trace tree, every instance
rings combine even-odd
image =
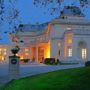
[[[58,11],[62,10],[61,9],[61,7],[63,3],[65,0],[34,0],[33,4],[38,7],[42,7],[40,8],[44,7],[48,7],[50,5],[52,6],[50,7],[49,8],[50,12],[51,10],[50,14],[52,15]],[[90,0],[77,0],[79,2],[81,7],[83,8],[87,8],[90,4]],[[73,2],[72,5],[76,4]],[[76,1],[76,0],[72,0],[72,1]],[[55,4],[53,5],[50,4]],[[67,0],[67,1],[68,1],[69,0]]]
[[[34,0],[34,4],[36,5],[41,4],[42,6],[46,6],[51,3],[54,3],[54,1],[57,5],[57,2],[60,6],[61,4],[64,0]],[[82,7],[86,5],[90,4],[90,0],[77,0],[81,3],[80,4]]]
[[[18,0],[0,0],[0,26],[1,24],[0,28],[4,23],[8,23],[10,28],[14,30],[16,30],[18,26],[19,23],[17,23],[21,20],[18,19],[20,12],[16,5],[16,4]],[[53,13],[55,13],[61,10],[61,7],[63,3],[65,0],[33,0],[33,3],[34,5],[42,8],[42,7],[46,7],[50,10],[50,14],[53,15]],[[80,4],[81,7],[86,7],[90,5],[90,0],[78,0]],[[73,3],[72,3],[73,5],[75,4]],[[5,33],[7,33],[6,31]]]
[[[18,17],[20,12],[16,6],[16,4],[18,0],[0,0],[0,29],[2,25],[3,26],[5,23],[8,24],[10,30],[11,29],[16,30],[17,26],[17,25],[19,21]],[[7,33],[7,31],[4,31],[4,33]]]

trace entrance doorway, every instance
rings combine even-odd
[[[43,43],[39,44],[38,49],[38,61],[39,63],[43,63],[45,58],[50,58],[50,42],[46,43]]]
[[[38,59],[40,63],[43,63],[44,61],[44,48],[40,47],[39,46],[38,53]]]

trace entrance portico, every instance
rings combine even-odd
[[[50,42],[46,43],[42,43],[37,45],[33,47],[32,46],[32,51],[33,55],[32,53],[32,59],[36,60],[34,61],[38,63],[43,63],[43,60],[46,58],[50,58]]]

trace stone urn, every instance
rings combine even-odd
[[[12,50],[11,48],[11,52],[12,52],[15,57],[16,55],[19,51],[20,50],[19,46],[15,46]]]

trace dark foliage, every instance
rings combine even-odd
[[[55,58],[46,58],[44,61],[45,64],[51,64],[51,65],[55,64]]]
[[[51,6],[52,7],[48,8],[48,10],[52,16],[54,13],[61,12],[62,14],[61,9],[62,4],[65,6],[64,4],[63,4],[64,0],[34,0],[33,4],[37,7],[43,8],[41,7],[48,7],[50,4]],[[85,8],[90,5],[90,0],[78,0],[80,4],[81,7],[85,7]],[[73,0],[72,5],[75,5],[75,2]],[[68,1],[69,0],[67,0],[67,1]]]
[[[47,6],[48,4],[55,3],[61,5],[62,2],[64,2],[64,0],[34,0],[34,4],[38,6],[38,4],[39,4],[43,6]],[[88,0],[77,0],[79,1],[81,6],[84,6],[90,3],[90,1]]]
[[[25,62],[23,63],[27,63],[31,60],[29,59],[21,59],[21,61]]]
[[[90,61],[86,61],[88,62],[85,62],[85,66],[90,66]]]
[[[21,19],[20,21],[19,18],[18,18],[20,14],[20,12],[18,8],[16,6],[17,1],[20,1],[18,0],[0,0],[0,25],[4,24],[5,21],[6,23],[6,20],[9,25],[8,27],[12,30],[17,30],[18,24],[21,23]],[[64,0],[33,0],[33,4],[37,7],[41,7],[39,8],[46,7],[47,9],[48,10],[45,12],[43,13],[47,13],[47,11],[50,13],[50,15],[53,15],[57,13],[58,12],[64,13],[60,11],[62,10],[61,9],[62,3],[64,7],[66,5],[63,4]],[[80,2],[80,6],[82,7],[86,7],[90,5],[90,0],[77,0]],[[6,2],[8,5],[5,5]],[[73,3],[72,3],[73,5],[75,4]],[[39,24],[38,21],[37,24]],[[79,13],[78,11],[77,13]],[[21,26],[22,28],[22,25]]]

